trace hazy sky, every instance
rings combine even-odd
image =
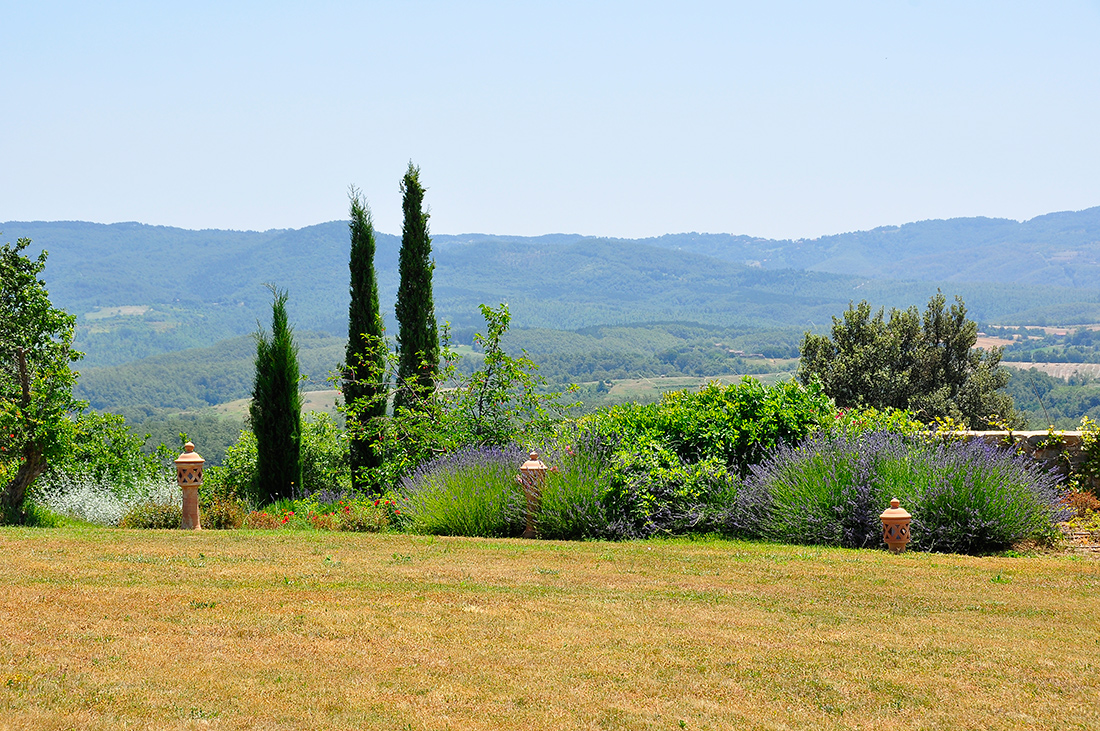
[[[808,237],[930,218],[979,215],[1018,218],[1100,205],[1100,0],[1005,2],[870,0],[866,2],[598,2],[408,2],[22,2],[0,1],[0,220],[137,221],[190,228],[293,228],[346,217],[348,184],[362,188],[381,232],[400,232],[399,181],[410,158],[421,167],[435,233],[483,232],[530,235],[555,232],[634,237],[689,231],[742,233],[772,237]]]

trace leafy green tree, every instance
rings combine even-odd
[[[351,202],[349,227],[351,237],[349,327],[343,385],[345,404],[357,403],[359,407],[347,412],[356,422],[349,427],[349,455],[351,472],[355,488],[362,489],[367,486],[364,476],[381,465],[381,454],[377,444],[380,427],[378,423],[386,414],[385,382],[387,355],[374,263],[375,239],[370,210],[354,186],[350,193]]]
[[[887,320],[881,307],[874,315],[866,301],[851,305],[841,318],[834,317],[831,336],[804,334],[798,378],[804,385],[818,379],[840,408],[861,407],[909,409],[925,422],[949,418],[976,429],[1003,422],[1017,427],[1022,421],[1009,396],[1002,391],[1011,376],[1000,364],[1002,349],[976,349],[977,325],[966,317],[966,309],[961,297],[948,309],[944,295],[938,292],[929,302],[923,319],[915,306],[903,311],[892,309]]]
[[[486,324],[486,334],[474,334],[474,343],[482,348],[484,355],[482,365],[448,394],[451,405],[452,419],[463,443],[475,443],[501,446],[523,441],[544,430],[569,406],[560,403],[560,393],[539,393],[545,382],[538,375],[538,366],[524,353],[517,357],[508,356],[501,342],[509,327],[511,318],[507,305],[501,304],[498,310],[482,303],[480,309]]]
[[[71,347],[76,318],[52,305],[43,281],[38,278],[48,256],[44,250],[34,261],[21,253],[32,242],[22,237],[14,247],[6,243],[0,250],[0,479],[0,519],[21,520],[25,496],[35,480],[54,462],[66,454],[73,435],[72,416],[85,406],[73,398],[72,391],[76,376],[69,366],[82,355]]]
[[[435,316],[432,289],[432,277],[434,262],[431,258],[431,240],[428,227],[429,214],[423,210],[424,189],[419,180],[419,168],[410,163],[401,184],[404,218],[402,240],[399,259],[400,280],[396,304],[396,317],[399,323],[398,345],[399,361],[395,399],[395,408],[408,408],[424,400],[416,394],[434,390],[439,360],[439,334]]]
[[[257,349],[253,398],[249,410],[252,429],[256,435],[257,457],[253,495],[256,500],[267,502],[293,497],[302,484],[300,379],[297,350],[286,312],[287,292],[270,287],[273,294],[271,338],[262,330],[256,334]]]

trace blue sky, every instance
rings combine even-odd
[[[980,215],[1019,218],[1100,205],[1100,0],[1033,2],[873,0],[866,2],[357,2],[19,3],[0,0],[0,220],[137,221],[190,228],[293,228],[346,217],[348,184],[364,190],[380,231],[400,231],[399,181],[410,158],[421,167],[436,233],[484,232],[527,235],[557,232],[633,237],[688,231],[743,233],[771,237],[808,237],[930,218]]]

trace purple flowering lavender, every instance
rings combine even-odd
[[[519,446],[511,445],[506,447],[472,446],[447,454],[419,466],[413,473],[402,480],[401,510],[409,526],[416,532],[442,535],[489,536],[517,535],[524,529],[525,501],[522,490],[515,480],[519,468],[527,458],[527,453]]]
[[[895,496],[913,516],[911,547],[926,550],[977,553],[1003,548],[1046,529],[1059,517],[1061,493],[1056,477],[1017,456],[981,442],[965,443],[914,439],[887,432],[858,434],[819,435],[797,447],[783,446],[751,471],[734,507],[725,516],[725,529],[736,534],[788,542],[860,547],[881,545],[880,513]]]

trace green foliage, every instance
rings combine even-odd
[[[743,474],[779,444],[797,442],[832,415],[832,405],[819,384],[812,382],[807,386],[791,381],[779,382],[768,388],[752,377],[746,377],[738,384],[724,387],[713,382],[697,392],[681,391],[667,393],[657,404],[625,404],[582,419],[582,428],[600,433],[617,435],[624,449],[637,452],[662,447],[685,462],[698,462],[711,457],[717,458],[730,469]]]
[[[114,414],[101,414],[86,412],[78,415],[72,422],[69,447],[64,456],[54,461],[46,474],[57,475],[84,476],[94,482],[111,484],[124,493],[131,492],[152,480],[164,479],[169,472],[170,462],[175,456],[170,449],[162,445],[152,453],[144,450],[145,438],[134,433],[127,425],[122,417]]]
[[[239,432],[238,441],[226,450],[222,464],[212,466],[204,470],[204,483],[200,489],[200,499],[205,505],[216,499],[238,499],[253,498],[252,490],[256,477],[257,444],[255,434],[250,430],[244,429]]]
[[[432,274],[435,265],[431,258],[431,240],[428,228],[429,214],[423,210],[423,188],[419,179],[419,170],[411,161],[401,184],[404,218],[399,270],[400,278],[395,311],[399,326],[398,342],[399,364],[397,374],[398,389],[395,394],[395,410],[418,407],[435,388],[440,346],[432,288]]]
[[[302,422],[302,486],[304,494],[314,494],[326,491],[336,493],[345,493],[353,490],[349,460],[350,439],[347,431],[341,428],[330,415],[321,413],[313,413]]]
[[[355,415],[363,421],[363,428],[352,430],[353,436],[348,445],[351,475],[358,489],[367,488],[361,476],[381,466],[381,455],[374,445],[378,430],[374,423],[386,414],[385,384],[387,353],[374,262],[376,244],[370,211],[357,190],[352,187],[350,217],[351,248],[349,261],[350,277],[350,294],[348,334],[343,383],[343,394],[347,402],[362,402],[363,406]]]
[[[481,444],[503,446],[511,443],[533,441],[538,435],[548,433],[551,425],[563,412],[559,393],[539,393],[545,382],[537,375],[539,367],[524,353],[515,359],[507,354],[502,345],[502,339],[509,327],[511,317],[507,305],[502,303],[498,310],[482,303],[480,309],[486,323],[486,334],[474,334],[474,342],[483,351],[482,366],[465,378],[459,378],[456,387],[447,394],[449,417],[457,432],[456,441],[463,444]]]
[[[182,519],[182,507],[178,504],[141,503],[129,510],[119,523],[119,527],[131,529],[177,529],[181,527]]]
[[[270,339],[262,330],[256,334],[256,371],[252,402],[249,410],[252,429],[256,436],[257,449],[256,472],[252,493],[256,500],[264,502],[281,498],[292,498],[302,485],[301,435],[301,398],[299,390],[299,369],[296,348],[286,312],[287,293],[273,288],[272,331]]]
[[[888,408],[880,410],[873,407],[855,407],[836,411],[833,420],[826,420],[822,423],[819,431],[833,435],[855,436],[869,432],[884,432],[909,436],[915,435],[925,429],[925,425],[915,419],[912,413],[906,410]]]
[[[48,467],[67,453],[72,439],[72,415],[83,406],[73,398],[72,391],[76,376],[68,365],[82,355],[71,348],[75,318],[52,305],[43,282],[38,277],[45,267],[46,251],[33,260],[21,254],[30,244],[29,239],[19,239],[16,245],[4,244],[0,251],[0,462],[5,480],[0,486],[0,522],[21,521],[24,499],[34,482]]]
[[[1076,475],[1081,483],[1081,488],[1090,491],[1095,495],[1100,496],[1100,425],[1094,420],[1087,417],[1083,417],[1079,426],[1081,434],[1082,463],[1078,466]]]
[[[834,316],[831,337],[806,333],[801,347],[802,357],[798,377],[804,384],[819,378],[827,392],[841,408],[869,406],[880,409],[909,409],[927,423],[941,416],[963,421],[976,430],[988,426],[992,418],[1019,423],[1010,397],[1000,391],[1009,381],[1008,371],[1000,365],[1001,350],[975,349],[977,326],[967,318],[965,306],[960,298],[947,310],[945,297],[939,292],[929,302],[923,321],[915,306],[903,311],[892,309],[886,321],[881,307],[873,316],[866,300],[850,306],[841,319]]]
[[[618,537],[643,537],[659,531],[680,531],[709,524],[715,508],[737,492],[737,478],[782,443],[796,443],[832,417],[832,404],[817,383],[806,387],[792,381],[781,382],[767,388],[748,376],[738,384],[725,387],[712,383],[697,392],[679,391],[666,394],[660,402],[652,404],[624,404],[580,419],[574,439],[576,452],[601,455],[607,466],[607,490],[603,497],[608,519],[607,535]]]

